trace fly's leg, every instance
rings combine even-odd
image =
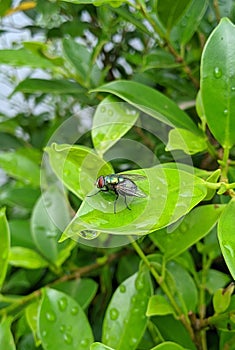
[[[132,209],[128,206],[127,202],[127,199],[125,195],[124,196],[124,201],[127,209],[131,210]]]
[[[87,195],[87,197],[91,197],[96,195],[101,192],[107,192],[110,190],[106,188],[103,189],[101,189],[95,193],[90,195]]]
[[[116,203],[119,197],[119,195],[115,190],[116,196],[116,198],[114,202],[114,214],[116,214]]]

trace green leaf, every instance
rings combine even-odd
[[[97,343],[94,343],[91,345],[90,350],[114,350],[114,349],[107,346],[101,343],[95,342]]]
[[[83,88],[78,84],[77,83],[65,80],[53,79],[48,80],[42,79],[31,79],[27,78],[18,84],[14,91],[14,92],[18,92],[19,91],[25,93],[41,93],[62,94],[83,94],[85,93],[85,89]]]
[[[161,48],[158,48],[153,51],[149,53],[148,54],[145,58],[144,56],[144,66],[142,67],[143,71],[145,71],[149,69],[158,68],[172,68],[179,67],[180,65],[180,63],[176,62],[174,58],[170,53],[166,51]]]
[[[32,51],[25,48],[20,48],[22,49],[14,50],[0,50],[0,63],[15,66],[21,67],[22,66],[27,66],[33,68],[40,69],[38,68],[47,69],[54,69],[55,67],[53,63],[51,61],[41,54]]]
[[[38,338],[37,331],[37,318],[38,312],[39,302],[34,302],[27,306],[27,307],[25,311],[27,322],[33,334],[34,339],[36,347],[37,345],[38,347],[41,343],[40,339]]]
[[[84,237],[86,231],[91,231],[97,234],[101,232],[120,235],[129,235],[134,234],[143,235],[154,231],[170,224],[174,222],[187,213],[198,203],[205,197],[207,191],[203,180],[181,170],[164,168],[160,166],[157,166],[152,168],[139,170],[135,170],[134,173],[146,176],[146,180],[142,181],[137,184],[140,189],[150,197],[138,198],[128,197],[127,202],[131,201],[130,208],[132,210],[128,211],[122,198],[119,199],[117,205],[117,214],[114,214],[114,204],[115,196],[111,193],[102,193],[95,196],[86,198],[77,213],[64,232],[61,240],[72,237],[76,240],[79,236]],[[92,239],[96,237],[92,236]]]
[[[106,312],[103,325],[103,329],[102,340],[105,344],[118,350],[131,350],[136,348],[144,333],[147,323],[146,311],[149,298],[152,292],[152,286],[149,273],[144,271],[142,271],[132,276],[123,282],[114,293]]]
[[[4,318],[0,324],[0,341],[1,349],[11,350],[16,350],[15,344],[13,336],[11,332],[11,325],[12,319],[10,318]]]
[[[149,316],[161,315],[174,314],[174,310],[173,309],[165,297],[161,295],[154,295],[150,297],[146,314],[149,318]]]
[[[132,81],[119,80],[104,85],[97,88],[91,91],[96,91],[105,92],[113,94],[129,103],[137,108],[142,111],[167,124],[168,125],[190,130],[198,135],[198,130],[196,126],[186,113],[179,109],[179,107],[171,100],[156,90],[143,84]]]
[[[213,297],[213,305],[214,309],[217,314],[222,313],[228,308],[231,300],[231,296],[234,290],[234,286],[232,282],[226,289],[221,288],[216,291]]]
[[[216,224],[224,208],[224,205],[203,205],[205,206],[200,206],[194,209],[188,214],[184,218],[177,226],[175,230],[173,225],[173,228],[169,230],[168,228],[164,228],[155,232],[150,235],[151,240],[158,246],[160,250],[164,253],[165,259],[169,260],[179,255],[190,247],[209,233]]]
[[[188,6],[187,6],[186,10],[183,14],[180,19],[177,23],[172,29],[171,35],[171,40],[177,41],[180,45],[184,45],[188,43],[191,38],[198,28],[199,25],[208,7],[208,0],[192,0]]]
[[[210,36],[206,44],[202,55],[201,74],[201,94],[207,122],[210,129],[214,136],[220,143],[224,147],[230,147],[235,144],[235,76],[233,72],[235,64],[235,26],[226,18],[224,18],[215,29]]]
[[[73,281],[68,281],[57,284],[56,284],[54,288],[67,294],[74,298],[79,304],[83,309],[86,309],[94,297],[97,291],[98,287],[98,285],[94,280],[86,278],[81,278],[83,279],[77,279]]]
[[[6,218],[5,209],[6,208],[1,208],[0,211],[0,242],[1,240],[0,249],[0,288],[1,288],[4,282],[6,275],[8,263],[9,254],[10,246],[10,233],[8,223]]]
[[[9,264],[13,266],[25,268],[30,269],[34,269],[43,268],[48,266],[48,262],[44,259],[37,252],[32,250],[28,248],[20,247],[11,247],[9,257]]]
[[[63,48],[65,56],[67,60],[73,68],[75,68],[77,80],[84,86],[88,86],[89,87],[92,82],[94,86],[98,86],[101,75],[101,73],[96,63],[92,62],[91,58],[91,54],[86,46],[71,39],[67,38],[63,40]]]
[[[162,22],[166,27],[169,32],[171,28],[172,28],[177,21],[182,15],[191,1],[189,0],[176,0],[173,2],[170,0],[158,0],[157,3],[157,11],[160,18]]]
[[[205,151],[207,148],[207,144],[205,139],[202,134],[201,136],[195,134],[190,131],[185,129],[176,128],[171,130],[170,129],[168,142],[166,147],[166,151],[178,150],[182,150],[187,154],[195,154],[199,152]]]
[[[151,350],[189,350],[185,348],[176,343],[170,342],[165,342],[161,344],[160,344],[155,347],[150,349]]]
[[[37,202],[33,210],[31,218],[31,230],[33,239],[36,246],[42,256],[52,263],[57,264],[57,259],[59,259],[59,252],[66,248],[67,245],[62,245],[58,243],[58,239],[60,235],[61,231],[68,223],[70,219],[69,209],[67,203],[67,201],[63,193],[56,187],[52,187],[45,191],[42,195]]]
[[[184,348],[192,350],[196,350],[196,347],[194,343],[191,339],[189,334],[181,322],[180,322],[173,317],[173,315],[167,315],[163,316],[155,316],[151,318],[151,320],[157,328],[162,338],[166,341],[175,342],[180,346]]]
[[[235,199],[233,198],[232,198],[224,210],[219,220],[218,227],[218,237],[221,250],[227,266],[233,278],[234,280],[235,278],[235,265],[234,261],[235,251],[235,238],[234,234],[235,228]]]
[[[35,187],[39,187],[40,179],[40,173],[39,166],[33,161],[29,158],[23,155],[18,152],[0,152],[0,167],[2,167],[5,171],[8,174],[14,178],[18,179],[27,184],[30,184]]]
[[[197,307],[198,299],[198,293],[196,285],[194,280],[186,269],[185,269],[180,265],[174,261],[167,262],[166,268],[168,272],[173,280],[175,285],[175,293],[170,282],[168,286],[169,289],[173,289],[171,293],[175,294],[174,296],[182,311],[187,315],[189,311],[195,312]]]
[[[92,138],[95,148],[99,155],[101,155],[115,144],[135,123],[138,117],[138,112],[131,110],[116,98],[112,96],[107,96],[99,105],[96,110],[93,121],[92,132]]]
[[[88,349],[93,341],[93,337],[91,329],[85,314],[84,312],[77,302],[69,296],[61,292],[48,288],[44,290],[42,302],[39,310],[38,321],[38,326],[39,336],[42,342],[43,349],[48,350],[57,350],[63,347],[64,348],[70,350],[81,350]]]
[[[206,273],[206,288],[208,292],[212,295],[222,286],[223,287],[225,287],[231,280],[230,276],[222,272],[217,270],[209,269]],[[200,274],[199,272],[199,277],[201,277]]]
[[[112,167],[103,160],[103,159],[96,155],[94,151],[89,148],[82,146],[73,146],[65,144],[63,145],[58,145],[54,143],[50,147],[46,147],[45,151],[49,154],[50,163],[54,172],[57,176],[70,191],[80,198],[84,198],[88,191],[94,188],[94,183],[97,177],[101,175],[106,175],[114,172],[113,171]]]

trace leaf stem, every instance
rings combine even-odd
[[[183,324],[188,332],[192,340],[194,341],[195,339],[194,333],[189,320],[182,312],[180,308],[176,302],[167,285],[164,281],[162,276],[158,274],[158,273],[154,267],[145,255],[141,248],[140,247],[137,242],[130,237],[130,240],[132,245],[135,250],[147,267],[164,293],[165,293],[178,316],[180,320]]]

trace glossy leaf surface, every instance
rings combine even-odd
[[[1,208],[0,211],[0,242],[1,240],[0,249],[0,288],[1,288],[4,282],[7,271],[8,261],[10,246],[10,233],[8,223],[6,218],[5,209],[6,208]]]
[[[235,226],[235,202],[234,197],[227,205],[222,214],[219,221],[218,226],[218,237],[221,250],[226,263],[229,270],[233,278],[235,279],[235,263],[234,259],[235,253],[235,238],[234,234]]]
[[[13,336],[11,332],[11,324],[12,320],[10,318],[6,318],[2,320],[0,324],[0,341],[1,349],[11,350],[16,350],[15,344]]]
[[[61,292],[51,289],[45,289],[44,292],[43,298],[39,312],[39,317],[38,328],[43,347],[46,350],[58,350],[62,346],[69,350],[87,350],[93,341],[93,337],[91,329],[85,314],[84,312],[77,302],[69,296]]]
[[[83,146],[79,146],[63,145],[52,144],[51,147],[47,147],[46,151],[49,155],[50,163],[54,172],[57,176],[70,191],[80,198],[84,198],[88,191],[94,188],[94,182],[98,176],[112,173],[113,171],[112,167],[99,157],[89,148]]]
[[[126,200],[131,201],[129,205],[132,210],[127,211],[123,198],[119,199],[117,205],[117,213],[114,215],[114,204],[115,196],[111,193],[106,193],[98,194],[92,197],[87,197],[79,209],[76,215],[66,229],[63,235],[63,240],[67,237],[72,237],[75,239],[85,230],[99,231],[109,233],[126,235],[135,234],[143,235],[173,223],[188,212],[206,196],[206,188],[203,180],[183,171],[175,169],[165,169],[159,166],[151,168],[134,171],[134,173],[146,176],[146,180],[137,182],[138,187],[149,197],[143,198],[130,197]]]
[[[156,90],[143,84],[132,81],[126,81],[118,80],[99,87],[92,91],[106,92],[113,94],[134,106],[142,111],[167,124],[173,126],[181,128],[188,129],[197,134],[198,130],[196,126],[189,117],[186,113],[179,109],[179,107],[172,101],[162,94]]]
[[[94,146],[100,156],[107,150],[111,147],[133,126],[136,121],[138,117],[137,111],[128,109],[128,108],[124,103],[112,96],[107,96],[98,106],[95,113],[93,121],[92,132],[92,138]]]
[[[143,271],[132,276],[123,282],[114,293],[109,305],[107,309],[103,325],[103,332],[102,339],[105,344],[112,347],[116,350],[131,350],[136,348],[144,332],[147,325],[147,321],[146,312],[148,300],[152,291],[151,281],[148,272]]]
[[[150,236],[153,241],[159,248],[163,252],[166,259],[169,260],[179,255],[202,238],[209,233],[214,226],[217,222],[224,208],[223,204],[220,206],[210,205],[205,205],[196,208],[184,217],[182,221],[177,226],[177,222],[174,230],[174,226],[170,228],[164,228],[153,233]]]
[[[201,72],[201,95],[207,122],[211,131],[217,140],[225,147],[230,147],[235,144],[235,27],[228,19],[224,18],[215,29],[212,33],[205,46],[202,57]]]
[[[188,130],[176,128],[171,130],[170,129],[168,142],[166,148],[167,151],[177,150],[182,150],[187,154],[195,154],[199,152],[206,151],[207,147],[206,141],[201,134],[201,136],[195,134]]]

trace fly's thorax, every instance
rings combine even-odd
[[[114,174],[110,174],[110,175],[105,176],[105,185],[115,185],[119,183],[120,181],[120,177],[118,175]]]

